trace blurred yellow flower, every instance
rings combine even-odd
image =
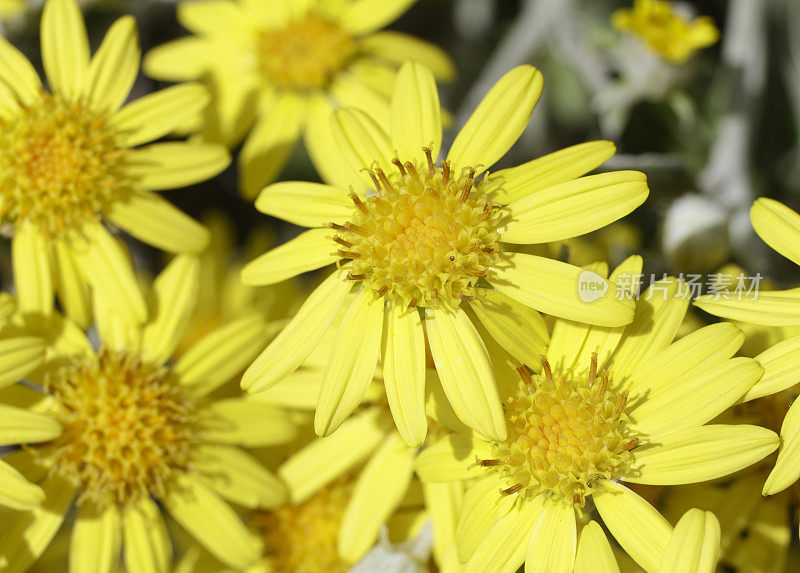
[[[172,81],[199,79],[209,73],[214,97],[210,116],[205,119],[205,137],[234,146],[250,130],[240,156],[240,188],[251,199],[279,173],[301,135],[318,172],[330,183],[343,184],[349,179],[338,164],[330,161],[329,150],[334,145],[330,133],[330,114],[340,106],[360,108],[382,120],[389,118],[388,102],[398,65],[408,60],[426,63],[440,80],[451,80],[455,73],[449,57],[436,46],[399,32],[378,31],[401,15],[416,0],[224,0],[211,2],[189,0],[178,5],[178,21],[195,35],[154,48],[145,59],[144,69],[152,77]]]
[[[633,9],[621,8],[612,14],[611,22],[615,29],[635,35],[655,52],[668,61],[679,64],[684,62],[696,51],[714,44],[719,40],[719,32],[712,19],[706,16],[690,19],[677,11],[672,2],[664,0],[634,0]]]

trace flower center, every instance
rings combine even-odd
[[[346,66],[356,52],[356,42],[349,34],[337,24],[325,20],[309,12],[304,18],[294,22],[281,29],[264,31],[259,35],[258,60],[260,69],[269,80],[283,87],[297,89],[324,88],[329,84],[335,74]]]
[[[23,110],[18,116],[6,123],[0,122],[0,218],[8,218],[15,222],[30,220],[46,237],[57,237],[104,212],[131,187],[125,172],[124,149],[119,148],[116,141],[116,131],[108,125],[107,118],[93,113],[78,103],[67,103],[57,96],[44,93],[38,102]]]
[[[630,473],[634,460],[631,450],[639,444],[640,437],[634,436],[625,413],[627,394],[616,392],[610,388],[608,374],[604,371],[598,379],[596,357],[594,357],[586,377],[553,376],[548,362],[543,360],[543,373],[535,378],[522,366],[517,367],[522,378],[517,394],[508,398],[505,410],[508,427],[508,439],[494,446],[495,459],[476,460],[476,464],[484,467],[497,466],[509,487],[501,492],[506,495],[518,492],[534,497],[544,492],[552,492],[578,508],[584,507],[586,496],[592,493],[598,480],[616,478]]]
[[[288,573],[316,573],[322,571],[333,573],[344,573],[352,567],[338,557],[337,542],[340,523],[346,507],[352,493],[354,483],[352,479],[343,478],[322,489],[305,502],[295,505],[288,505],[273,511],[257,513],[251,519],[250,524],[265,541],[265,550],[267,558],[273,570]]]
[[[81,490],[79,502],[88,499],[102,506],[131,504],[147,494],[163,498],[166,483],[178,472],[186,470],[191,459],[195,417],[193,404],[186,399],[178,382],[168,369],[143,362],[127,354],[103,351],[95,358],[74,359],[45,382],[57,405],[56,417],[63,428],[63,435],[43,447],[53,469]]]
[[[475,283],[488,275],[500,256],[499,231],[503,214],[483,193],[473,193],[475,170],[467,167],[458,175],[451,173],[449,162],[444,162],[437,168],[433,161],[430,150],[425,148],[429,164],[424,167],[394,159],[398,171],[387,174],[378,167],[370,170],[377,193],[363,201],[353,192],[351,197],[356,207],[353,218],[344,225],[330,224],[338,233],[334,238],[339,247],[336,254],[351,261],[350,280],[361,281],[379,297],[396,294],[408,307],[436,305],[445,302],[452,305],[475,297]]]

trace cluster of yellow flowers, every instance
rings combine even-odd
[[[41,18],[41,54],[47,85],[20,51],[0,37],[0,223],[10,230],[14,293],[0,293],[0,445],[9,446],[0,468],[0,571],[25,571],[37,561],[61,571],[207,571],[345,572],[374,547],[385,525],[392,540],[410,540],[432,521],[432,559],[422,566],[449,572],[615,571],[632,564],[646,571],[713,571],[721,554],[743,553],[739,533],[752,522],[783,525],[762,536],[782,535],[797,499],[790,488],[800,476],[800,402],[794,402],[800,369],[799,290],[761,292],[759,298],[736,300],[704,295],[694,305],[733,322],[686,326],[691,302],[681,281],[667,276],[640,294],[625,278],[642,274],[642,257],[631,256],[613,270],[601,261],[577,267],[529,247],[568,240],[608,226],[640,207],[649,194],[645,174],[634,171],[593,172],[616,152],[611,141],[585,142],[508,169],[489,172],[523,133],[543,88],[542,74],[530,65],[511,69],[491,89],[444,153],[443,129],[450,121],[441,108],[436,81],[454,77],[452,62],[440,49],[403,33],[384,31],[414,0],[190,0],[178,5],[178,21],[192,33],[147,53],[143,68],[154,79],[184,82],[125,104],[141,65],[136,25],[130,16],[116,21],[92,56],[81,11],[75,0],[47,0]],[[234,259],[230,231],[219,220],[200,225],[157,193],[209,179],[229,166],[229,148],[243,141],[238,167],[242,192],[263,213],[310,229],[246,263]],[[686,20],[661,0],[636,0],[634,8],[617,12],[612,21],[676,64],[718,37],[712,22]],[[800,265],[800,215],[771,199],[759,199],[750,211],[754,228],[768,245]],[[153,280],[142,279],[115,228],[174,256]],[[274,181],[300,136],[324,183]],[[753,328],[783,329],[776,343],[750,358],[739,351]],[[327,275],[311,292],[289,278],[325,267]]]

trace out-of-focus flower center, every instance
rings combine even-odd
[[[30,220],[47,237],[57,237],[70,230],[79,228],[83,222],[106,212],[114,201],[124,198],[131,184],[125,172],[125,151],[117,146],[116,131],[108,125],[107,118],[91,112],[79,103],[67,103],[57,96],[44,93],[40,99],[7,123],[0,122],[0,217],[15,222]]]
[[[518,492],[533,497],[548,491],[579,508],[584,507],[585,497],[593,492],[598,480],[616,478],[630,473],[634,460],[632,449],[639,445],[640,438],[633,434],[625,411],[627,395],[611,389],[607,373],[597,374],[595,357],[589,370],[584,377],[565,377],[551,373],[549,364],[544,361],[542,374],[533,378],[523,367],[519,368],[522,378],[517,394],[508,398],[505,408],[508,431],[507,440],[494,446],[494,459],[476,460],[476,466],[497,467],[508,486],[502,493],[508,495]]]
[[[283,87],[297,89],[325,88],[339,70],[344,68],[356,52],[356,42],[345,30],[335,23],[327,21],[309,12],[304,18],[291,23],[284,28],[263,31],[259,38],[258,62],[261,70],[270,81]]]
[[[487,277],[500,256],[499,231],[503,214],[484,194],[473,192],[475,170],[468,168],[453,174],[447,161],[436,167],[427,148],[428,165],[422,166],[394,159],[397,170],[387,174],[380,167],[370,170],[377,193],[363,200],[351,192],[351,197],[356,207],[353,218],[344,225],[331,225],[336,231],[337,252],[342,258],[352,260],[348,279],[361,281],[379,297],[397,295],[407,307],[439,305],[442,301],[452,305],[475,297],[475,284],[479,279]]]
[[[322,489],[306,501],[296,505],[288,505],[273,511],[258,513],[251,518],[250,525],[265,541],[265,555],[273,570],[288,573],[315,573],[319,572],[344,573],[352,567],[340,559],[337,550],[337,541],[340,524],[346,507],[352,493],[353,481],[347,478],[343,478]]]
[[[88,499],[101,506],[130,504],[146,495],[163,496],[167,484],[177,472],[186,470],[190,462],[196,427],[194,405],[185,397],[177,380],[168,369],[142,362],[126,354],[103,351],[95,358],[75,359],[48,378],[46,386],[55,399],[57,419],[63,427],[62,436],[36,448],[51,464],[52,470],[60,474],[80,489],[80,501]]]

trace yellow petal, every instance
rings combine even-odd
[[[384,299],[375,300],[375,296],[370,290],[364,289],[358,295],[346,312],[338,328],[320,391],[315,419],[315,432],[321,436],[326,436],[335,431],[360,403],[375,373],[380,352],[384,311]]]
[[[215,176],[224,170],[230,162],[230,157],[226,149],[221,145],[192,142],[169,142],[155,143],[128,151],[129,164],[127,170],[130,175],[136,178],[139,186],[144,189],[153,190],[161,190],[179,188],[203,181]]]
[[[777,201],[767,198],[759,198],[752,207],[750,213],[752,224],[756,232],[765,242],[778,252],[800,266],[800,215],[788,207]]]
[[[71,571],[91,571],[101,573],[108,573],[115,571],[121,548],[121,521],[119,511],[113,505],[101,510],[89,503],[81,507],[77,518],[73,526],[69,554],[69,566]]]
[[[594,503],[608,529],[626,552],[643,568],[648,571],[655,570],[659,565],[663,554],[672,534],[672,528],[656,509],[645,500],[629,489],[619,484],[606,480],[600,484],[605,491],[593,494]]]
[[[149,51],[144,59],[143,68],[147,75],[156,79],[171,81],[182,81],[199,79],[219,54],[218,43],[202,38],[189,36],[180,38],[158,46]]]
[[[399,65],[409,61],[417,62],[429,68],[437,79],[447,82],[452,81],[456,75],[456,69],[448,54],[436,45],[407,34],[388,30],[372,34],[362,39],[359,43],[359,48],[361,52],[372,55],[382,60],[387,60]]]
[[[261,508],[268,509],[279,507],[287,502],[287,492],[281,481],[264,467],[252,456],[240,448],[220,445],[203,444],[198,446],[192,463],[199,479],[205,483],[226,499],[241,506],[253,509]]]
[[[203,35],[217,33],[221,30],[225,30],[233,35],[246,33],[251,31],[252,23],[247,21],[248,15],[239,4],[223,0],[212,0],[210,1],[192,1],[179,4],[176,11],[177,20],[182,26],[195,33]]]
[[[763,495],[772,495],[784,490],[800,478],[800,466],[797,462],[800,457],[800,400],[794,400],[783,420],[780,433],[781,445],[777,460],[763,487]]]
[[[381,28],[392,22],[405,12],[416,0],[356,0],[347,4],[340,16],[340,24],[354,34],[365,34]]]
[[[419,313],[415,308],[410,311],[395,303],[387,312],[386,338],[383,365],[383,373],[386,395],[395,423],[400,434],[409,446],[416,447],[424,442],[427,431],[427,420],[425,410],[425,375],[426,364],[424,331]]]
[[[502,440],[506,438],[506,425],[487,351],[485,346],[474,326],[464,311],[460,307],[452,311],[444,308],[428,309],[425,324],[432,356],[444,390],[454,410],[463,422],[489,439]]]
[[[398,434],[392,432],[371,457],[359,475],[341,522],[338,540],[338,554],[349,562],[356,562],[367,552],[377,539],[381,526],[397,508],[405,495],[412,477],[412,463],[416,450],[407,446]]]
[[[504,155],[518,139],[527,125],[534,108],[541,94],[543,83],[542,75],[535,67],[525,65],[517,67],[504,75],[491,89],[459,133],[449,151],[447,159],[452,161],[455,173],[466,167],[475,168],[477,173],[487,170]]]
[[[584,526],[580,534],[575,561],[575,573],[619,573],[619,568],[608,540],[602,528],[596,521],[592,520]]]
[[[428,482],[458,481],[481,477],[486,470],[480,467],[475,467],[476,458],[489,460],[492,456],[493,445],[474,433],[451,433],[429,446],[425,447],[415,460],[415,469],[421,480]]]
[[[62,95],[69,101],[77,100],[89,68],[89,46],[84,22],[79,6],[75,0],[50,0],[44,4],[41,22],[41,49],[44,68],[51,90]]]
[[[199,422],[204,441],[255,447],[287,443],[295,437],[296,429],[288,412],[274,408],[269,405],[237,398],[230,398],[216,401],[199,411]]]
[[[457,482],[443,483],[423,483],[423,499],[435,532],[433,542],[433,554],[435,560],[443,570],[448,571],[448,559],[453,559],[456,565],[458,560],[454,550],[455,540],[455,530],[458,519],[458,515],[463,497],[463,485]]]
[[[278,473],[288,488],[292,502],[296,504],[304,501],[321,488],[335,479],[343,475],[370,455],[385,438],[392,422],[379,408],[369,408],[347,420],[329,437],[315,439],[295,453],[278,469]]]
[[[391,166],[390,162],[394,155],[390,139],[384,129],[362,111],[355,109],[341,109],[333,114],[332,128],[335,139],[343,155],[350,164],[351,168],[356,171],[370,188],[374,187],[371,178],[362,170],[371,168],[376,165],[388,172]]]
[[[534,526],[530,533],[525,562],[525,573],[533,573],[537,572],[548,573],[572,573],[575,559],[577,540],[577,528],[574,506],[557,499],[550,499],[544,503]]]
[[[455,536],[459,560],[463,563],[469,561],[496,522],[503,518],[516,506],[523,505],[516,502],[520,500],[515,496],[500,496],[500,490],[506,488],[507,484],[498,478],[497,472],[493,472],[471,484],[466,490],[456,526]],[[520,564],[525,556],[520,555]]]
[[[33,412],[0,403],[0,445],[13,445],[34,443],[52,440],[61,434],[61,427],[57,421],[48,415]]]
[[[41,96],[42,85],[38,74],[32,65],[23,54],[3,37],[0,37],[0,82],[4,82],[9,89],[25,104],[31,104]]]
[[[333,100],[337,102],[341,108],[358,109],[373,119],[376,123],[389,129],[391,125],[391,118],[390,99],[380,90],[372,86],[370,82],[363,81],[359,76],[351,73],[341,73],[335,77],[329,89]]]
[[[16,469],[11,465],[0,459],[0,506],[8,507],[12,509],[23,511],[32,509],[42,503],[45,497],[44,492],[40,487],[30,482]]]
[[[619,171],[584,177],[539,190],[513,202],[508,205],[512,219],[502,236],[504,242],[526,244],[552,242],[582,235],[605,226],[627,215],[644,202],[649,192],[644,174],[634,171]]]
[[[201,117],[204,141],[224,144],[228,148],[236,147],[253,126],[259,114],[267,112],[273,104],[272,98],[266,98],[269,103],[265,102],[264,93],[267,89],[262,85],[262,76],[258,73],[243,73],[237,69],[228,69],[228,63],[232,58],[236,58],[240,52],[238,48],[227,50],[217,42],[209,42],[214,53],[209,55],[206,46],[199,47],[202,54],[197,56],[202,58],[210,69],[208,73],[201,72],[196,77],[203,77],[212,97],[212,103]],[[177,51],[181,49],[178,45],[181,39],[160,47],[174,46]]]
[[[694,301],[695,305],[711,314],[737,321],[767,326],[800,326],[800,289],[792,289],[784,291],[760,291],[756,297],[742,297],[740,301],[736,295],[731,295],[730,298],[718,297],[714,295],[703,295]]]
[[[590,276],[592,283],[603,284],[606,292],[596,300],[584,301],[579,290],[586,281],[581,278],[587,276],[581,268],[559,261],[543,257],[518,253],[509,253],[508,262],[496,270],[496,276],[490,278],[490,282],[498,291],[523,304],[544,313],[563,318],[600,326],[620,326],[630,323],[634,314],[632,301],[617,299],[616,294],[616,286],[596,275]]]
[[[720,552],[720,543],[721,531],[719,522],[713,513],[696,509],[689,509],[677,524],[664,553],[661,563],[658,569],[658,573],[711,573],[715,572]]]
[[[168,573],[172,562],[172,547],[160,509],[149,497],[144,497],[134,506],[127,507],[123,524],[123,536],[125,551],[123,552],[126,570],[147,573]]]
[[[655,485],[668,485],[692,483],[709,480],[728,475],[757,462],[776,450],[779,444],[778,436],[772,431],[757,426],[743,425],[719,425],[713,424],[666,433],[659,433],[649,437],[654,447],[644,447],[636,452],[636,473],[626,477],[625,481]]]
[[[470,303],[472,310],[489,333],[496,341],[516,359],[533,368],[540,363],[540,358],[548,346],[549,336],[544,320],[536,310],[521,304],[497,291],[486,289],[477,300]]]
[[[128,95],[138,74],[141,54],[138,43],[136,22],[132,16],[124,16],[115,22],[108,31],[100,47],[92,59],[89,69],[84,94],[90,107],[97,112],[104,113],[113,112],[120,108]]]
[[[108,215],[111,221],[131,235],[147,244],[172,253],[199,253],[207,247],[210,237],[206,228],[158,195],[147,191],[134,191],[123,201],[116,201]]]
[[[761,353],[755,358],[764,368],[764,374],[754,386],[740,399],[743,402],[782,391],[796,384],[800,377],[800,336],[796,336],[782,341]]]
[[[89,286],[82,274],[78,263],[68,243],[62,240],[53,241],[52,257],[54,286],[60,301],[64,309],[64,313],[81,328],[86,329],[91,324],[92,314]]]
[[[537,192],[572,180],[582,176],[600,166],[616,152],[616,147],[611,141],[593,141],[569,147],[538,158],[516,167],[505,169],[489,174],[482,190],[491,196],[492,200],[504,204],[515,202]]]
[[[306,182],[280,182],[266,187],[259,195],[255,202],[255,208],[264,213],[306,227],[324,227],[328,222],[343,223],[354,215],[354,206],[346,191],[332,186]]]
[[[17,289],[17,301],[19,309],[22,313],[40,313],[48,316],[52,311],[53,301],[53,280],[50,263],[48,245],[45,238],[33,224],[23,222],[16,227],[12,241],[12,260],[14,275],[14,279]]]
[[[171,516],[213,555],[222,562],[231,566],[244,569],[253,564],[261,557],[261,542],[250,533],[230,506],[222,500],[211,489],[189,474],[184,474],[177,478],[173,487],[170,487],[163,501]]]
[[[168,134],[205,108],[210,100],[208,90],[199,83],[186,83],[177,85],[146,95],[125,106],[112,116],[110,123],[119,133],[120,146],[132,147],[158,139]]]
[[[321,339],[327,327],[332,322],[344,301],[352,286],[349,282],[343,279],[339,271],[335,271],[308,297],[295,316],[283,330],[254,362],[243,375],[241,383],[242,387],[249,392],[257,392],[267,389],[300,366]]]
[[[241,372],[264,347],[267,339],[266,323],[260,315],[254,314],[233,321],[213,331],[205,336],[180,356],[171,369],[192,395],[199,396],[206,395]]]
[[[15,336],[0,339],[0,388],[18,381],[36,368],[43,362],[45,357],[46,343],[43,338],[31,336]]]
[[[241,281],[247,285],[268,285],[277,283],[300,274],[318,269],[336,262],[341,257],[335,252],[337,246],[331,239],[331,230],[326,228],[319,228],[305,231],[293,239],[269,251],[247,264],[241,271]]]
[[[420,165],[425,165],[426,160],[422,147],[428,147],[434,160],[438,157],[441,146],[442,134],[441,106],[434,76],[430,70],[419,64],[408,62],[401,67],[396,80],[391,106],[391,129],[392,141],[401,158],[408,158]]]

